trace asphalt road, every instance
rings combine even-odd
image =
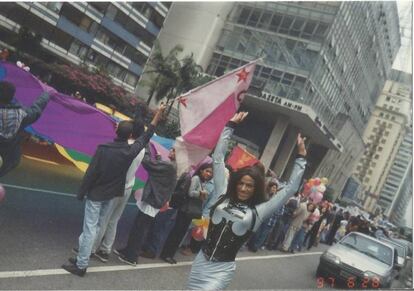
[[[18,168],[0,180],[6,187],[6,199],[0,206],[0,290],[20,290],[35,289],[40,290],[63,289],[96,289],[100,290],[121,289],[184,289],[190,268],[192,257],[177,256],[179,264],[173,266],[165,263],[158,259],[152,260],[141,258],[138,268],[122,264],[113,254],[107,264],[92,259],[86,277],[80,278],[67,273],[59,267],[72,255],[71,248],[77,246],[78,235],[81,231],[84,203],[78,201],[73,197],[83,174],[69,165],[55,165],[24,158]],[[315,273],[321,252],[328,247],[321,244],[318,248],[314,248],[309,252],[294,254],[287,254],[279,252],[260,251],[254,254],[246,251],[239,252],[236,273],[229,289],[317,289]],[[135,205],[128,205],[120,221],[115,247],[123,245],[136,211]]]

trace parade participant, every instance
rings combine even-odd
[[[148,143],[154,132],[155,127],[158,123],[165,108],[163,103],[159,108],[147,130],[131,145],[128,144],[128,140],[131,136],[133,128],[133,123],[129,121],[124,121],[120,122],[116,130],[117,137],[114,141],[110,143],[99,145],[94,155],[82,181],[77,197],[81,201],[86,197],[83,231],[79,238],[79,251],[76,259],[72,258],[69,259],[70,264],[63,264],[62,268],[75,275],[81,276],[85,275],[92,249],[99,227],[102,223],[108,209],[110,200],[115,197],[123,196],[125,190],[126,174],[131,164],[134,159]]]
[[[332,225],[327,236],[326,241],[328,245],[332,245],[334,241],[335,237],[337,231],[341,225],[341,221],[344,219],[343,214],[343,210],[341,209],[339,209],[335,215]]]
[[[273,250],[278,250],[279,246],[284,240],[293,218],[293,213],[297,208],[299,204],[299,191],[294,196],[289,199],[287,203],[283,207],[283,211],[281,217],[269,236],[269,238],[267,243],[268,249]]]
[[[109,258],[116,235],[118,222],[122,214],[133,191],[132,189],[135,183],[135,175],[140,165],[145,153],[144,148],[134,159],[131,164],[126,175],[125,189],[123,197],[116,197],[111,200],[109,205],[107,214],[103,219],[103,221],[99,228],[99,232],[95,241],[92,252],[97,258],[103,262],[107,262]],[[128,141],[129,144],[133,144],[136,139],[144,132],[144,124],[140,119],[134,120],[132,133],[131,137]]]
[[[159,155],[154,159],[151,158],[150,150],[148,146],[142,164],[148,173],[148,179],[144,187],[141,201],[137,201],[138,211],[133,225],[130,231],[126,247],[114,251],[118,256],[119,260],[127,264],[136,265],[138,257],[147,238],[148,233],[154,223],[155,217],[163,206],[168,202],[175,187],[177,180],[177,171],[175,161],[175,155],[170,154],[170,161],[163,161]]]
[[[248,246],[248,250],[253,252],[257,252],[258,249],[262,247],[273,227],[276,221],[274,217],[274,216],[278,214],[272,214],[272,215],[268,220],[261,224],[261,225],[258,230],[252,237],[249,241],[247,245]],[[269,198],[273,197],[277,192],[278,188],[278,184],[274,181],[270,181],[267,186],[267,190],[266,192]]]
[[[317,246],[319,242],[319,236],[321,232],[326,225],[326,223],[327,219],[330,214],[328,207],[328,206],[324,205],[321,209],[321,214],[319,220],[314,223],[311,229],[308,233],[309,235],[309,239],[308,243],[307,250],[310,250],[313,246]]]
[[[283,243],[282,250],[286,252],[288,252],[290,249],[291,244],[294,238],[296,233],[302,228],[303,223],[315,209],[315,205],[312,203],[308,203],[305,199],[299,206],[295,211],[293,214],[293,219],[290,225]]]
[[[225,184],[224,165],[224,156],[227,149],[229,140],[236,124],[240,123],[246,116],[247,112],[241,112],[234,115],[223,131],[213,154],[214,180],[216,192],[224,194],[211,209],[210,222],[206,242],[193,262],[186,289],[195,290],[214,290],[227,288],[235,272],[235,258],[240,248],[259,227],[261,223],[268,219],[273,212],[283,205],[290,196],[297,192],[306,166],[304,139],[298,136],[299,157],[296,159],[292,174],[285,188],[271,199],[265,203],[264,178],[264,171],[256,165],[241,169],[231,174],[227,189],[222,188]]]
[[[206,200],[208,192],[203,188],[205,188],[204,184],[212,178],[213,170],[212,166],[209,162],[200,166],[199,168],[192,178],[186,201],[180,208],[177,213],[176,222],[167,239],[160,255],[160,258],[171,264],[175,264],[177,262],[174,258],[175,254],[191,223],[192,219],[197,218],[201,218],[202,214],[202,203]]]
[[[0,177],[4,176],[19,164],[21,156],[21,151],[20,146],[22,139],[22,135],[24,128],[35,122],[39,119],[49,100],[49,96],[46,92],[39,96],[32,106],[25,108],[16,102],[13,101],[16,89],[13,83],[5,81],[0,81],[0,152],[0,156],[3,162],[0,168]]]
[[[153,259],[159,255],[164,245],[166,240],[175,224],[178,209],[184,204],[191,184],[191,170],[187,170],[179,177],[172,195],[167,207],[166,211],[158,213],[155,219],[153,226],[150,231],[146,242],[143,247],[143,251],[139,254],[142,257]]]

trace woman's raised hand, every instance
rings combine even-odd
[[[239,112],[237,113],[229,120],[237,124],[241,123],[245,118],[248,114],[248,112]]]
[[[305,145],[306,137],[302,137],[300,133],[299,133],[297,137],[298,153],[299,154],[303,156],[306,156],[307,153]]]

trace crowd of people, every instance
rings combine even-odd
[[[315,205],[308,197],[302,193],[298,192],[280,209],[274,212],[272,216],[267,221],[263,223],[258,232],[254,234],[247,244],[248,251],[256,252],[260,249],[273,250],[279,250],[283,252],[295,253],[304,250],[309,250],[321,243],[331,245],[337,242],[350,232],[357,231],[378,238],[390,237],[389,231],[384,227],[379,226],[371,220],[363,215],[352,215],[346,210],[327,201]],[[272,187],[283,187],[282,183],[270,181],[268,185]]]
[[[187,285],[187,289],[225,289],[230,283],[236,269],[235,256],[244,245],[253,253],[263,248],[292,253],[311,248],[321,242],[332,244],[350,231],[375,232],[361,217],[351,215],[326,201],[316,204],[300,190],[306,163],[305,137],[297,136],[297,155],[291,175],[285,183],[273,178],[265,182],[265,167],[260,163],[234,171],[225,165],[225,153],[234,130],[247,116],[246,112],[236,113],[223,130],[213,153],[200,164],[189,168],[177,178],[174,148],[170,152],[168,159],[162,158],[149,143],[165,108],[162,103],[148,125],[137,113],[133,121],[121,121],[116,128],[116,137],[114,141],[99,145],[83,178],[77,197],[81,201],[85,200],[83,227],[78,246],[72,249],[77,255],[61,267],[74,275],[85,276],[91,257],[106,262],[113,251],[123,263],[136,266],[139,257],[154,258],[158,257],[170,264],[177,263],[175,254],[184,245],[183,254],[197,254],[193,262]],[[10,82],[0,82],[0,114],[9,122],[2,124],[7,130],[0,134],[0,152],[3,162],[0,173],[4,175],[19,163],[19,134],[27,124],[35,122],[47,104],[49,96],[44,94],[28,109],[12,103],[15,88]],[[135,195],[137,208],[136,216],[126,241],[122,242],[123,248],[113,249],[118,222],[133,191],[135,173],[141,164],[148,173],[148,178],[140,195]],[[194,219],[208,221],[208,231],[193,226]]]

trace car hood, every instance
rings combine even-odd
[[[380,261],[355,250],[351,248],[344,246],[340,244],[336,244],[336,245],[328,249],[327,252],[331,253],[340,259],[342,263],[349,265],[364,272],[369,271],[373,272],[379,275],[385,275],[392,267]]]

